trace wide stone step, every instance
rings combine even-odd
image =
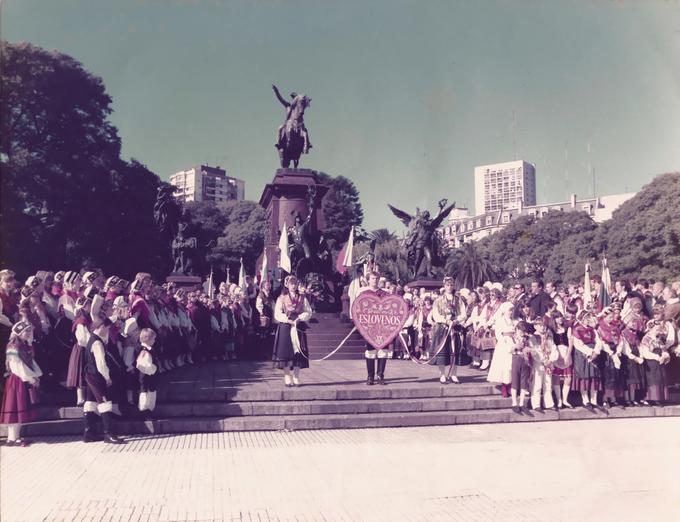
[[[181,417],[142,421],[119,421],[116,425],[117,432],[124,435],[241,431],[301,430],[316,429],[336,429],[443,425],[518,422],[536,422],[566,420],[599,419],[664,416],[680,416],[680,405],[663,407],[614,408],[606,412],[598,411],[592,413],[582,408],[576,408],[572,410],[549,411],[527,415],[514,414],[509,408],[470,411],[373,413],[363,413],[344,415],[313,415],[247,416],[223,418],[217,417]],[[22,434],[27,437],[36,436],[71,435],[82,433],[83,419],[66,419],[31,423],[24,425]],[[6,426],[0,428],[0,435],[6,435]]]
[[[443,386],[437,382],[436,384],[428,384],[416,386],[402,386],[395,384],[384,386],[349,385],[345,384],[335,387],[331,384],[322,386],[312,384],[294,388],[253,389],[228,387],[220,388],[197,388],[192,386],[183,389],[179,385],[158,392],[158,403],[227,401],[236,402],[267,401],[304,401],[327,400],[406,399],[500,395],[499,391],[494,385],[482,383],[476,384],[449,385]]]
[[[205,417],[214,416],[219,417],[281,415],[324,415],[367,413],[382,413],[436,411],[453,411],[479,409],[489,409],[507,407],[511,400],[495,396],[449,398],[447,397],[419,399],[316,401],[293,401],[206,403],[173,403],[159,404],[155,411],[157,417],[162,418],[187,417]],[[77,419],[83,417],[82,408],[73,406],[57,408],[43,407],[37,410],[37,420]]]

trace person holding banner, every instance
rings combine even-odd
[[[300,369],[309,368],[309,360],[306,335],[307,323],[311,318],[312,310],[308,300],[298,292],[298,279],[292,275],[288,275],[284,281],[284,290],[277,300],[274,309],[274,318],[278,324],[274,342],[273,359],[275,368],[284,370],[284,385],[289,386],[300,386],[299,373]]]
[[[365,355],[367,370],[367,378],[366,385],[375,385],[376,363],[377,358],[377,366],[378,384],[385,385],[384,374],[385,372],[387,359],[392,357],[392,348],[388,347],[377,349],[366,340]],[[385,292],[379,288],[380,274],[374,271],[368,274],[368,286],[360,289],[359,293],[369,290],[381,295]]]

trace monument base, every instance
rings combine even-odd
[[[408,283],[408,286],[412,288],[416,287],[419,288],[425,288],[428,290],[437,290],[443,286],[442,280],[426,279],[418,279]]]
[[[175,284],[178,289],[182,289],[190,291],[196,290],[201,288],[202,282],[201,278],[197,276],[189,276],[181,274],[172,274],[166,278],[166,282],[171,282]]]

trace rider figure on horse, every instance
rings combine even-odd
[[[278,128],[276,148],[280,150],[284,149],[286,135],[296,131],[302,136],[304,141],[303,152],[308,153],[312,146],[309,140],[308,132],[304,124],[304,111],[311,104],[311,99],[304,95],[299,95],[295,92],[291,93],[292,102],[286,101],[281,95],[277,87],[272,85],[275,94],[280,103],[286,108],[286,121]]]

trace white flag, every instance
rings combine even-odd
[[[591,281],[590,264],[586,262],[585,266],[584,287],[583,303],[584,309],[589,309],[592,304]]]
[[[351,267],[353,263],[352,264],[353,258],[353,233],[354,227],[350,227],[350,233],[347,244],[346,243],[345,253],[343,261],[343,266],[347,267]]]
[[[245,291],[247,286],[245,281],[246,277],[245,269],[244,267],[243,260],[241,257],[241,261],[239,273],[239,280],[238,284],[241,289]]]
[[[260,284],[262,284],[267,281],[269,280],[268,275],[268,268],[266,250],[264,250],[263,253],[263,257],[260,278]]]
[[[281,269],[289,273],[292,273],[291,262],[288,250],[288,234],[286,225],[284,223],[279,242],[280,258],[279,267],[280,265]]]

